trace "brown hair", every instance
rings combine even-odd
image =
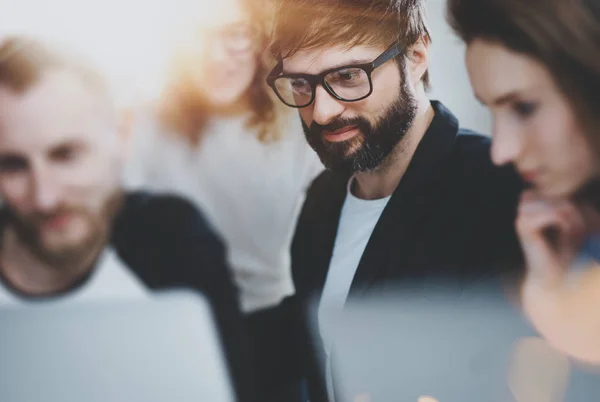
[[[395,42],[401,41],[409,47],[415,44],[424,36],[432,40],[427,26],[425,0],[280,0],[280,6],[275,22],[273,40],[270,46],[271,53],[278,59],[288,57],[303,49],[311,49],[331,45],[346,45],[350,47],[360,44],[367,44],[388,46]],[[426,71],[422,80],[426,88],[429,86],[429,75]]]
[[[75,74],[87,84],[104,94],[109,95],[109,88],[104,79],[95,71],[83,63],[73,54],[58,51],[56,47],[28,37],[20,36],[12,36],[4,39],[0,44],[0,86],[4,86],[16,93],[25,92],[39,81],[44,73],[51,69],[66,70]]]
[[[257,130],[257,134],[260,141],[265,142],[278,139],[280,135],[280,126],[283,115],[288,111],[277,100],[265,81],[268,74],[274,65],[274,59],[264,52],[272,26],[272,0],[240,0],[249,13],[252,25],[256,27],[255,45],[258,65],[256,73],[247,93],[252,110],[251,116],[247,122],[247,128]],[[192,89],[194,85],[187,85],[187,78],[182,75],[177,75],[163,93],[158,112],[159,120],[163,127],[173,134],[183,136],[191,145],[197,145],[201,140],[204,128],[210,116],[210,108],[203,96]]]
[[[593,0],[448,0],[448,19],[455,31],[467,44],[476,39],[482,39],[497,42],[512,50],[528,56],[542,63],[550,72],[561,91],[570,99],[574,112],[579,119],[590,142],[600,155],[600,120],[594,116],[600,109],[600,2]]]

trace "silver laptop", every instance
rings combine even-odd
[[[0,401],[9,402],[229,402],[235,400],[209,306],[203,297],[185,291],[154,296],[145,300],[62,305],[44,305],[0,309]]]
[[[334,317],[335,338],[331,354],[331,375],[336,402],[368,400],[374,402],[416,402],[420,400],[450,402],[587,402],[600,401],[600,373],[597,368],[582,367],[554,350],[540,338],[518,311],[503,295],[492,295],[482,292],[467,294],[429,291],[427,295],[400,291],[397,295],[348,301],[344,312]]]

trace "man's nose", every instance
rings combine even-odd
[[[56,180],[53,179],[52,174],[47,168],[37,168],[33,173],[31,194],[33,203],[36,209],[43,211],[52,210],[60,203],[60,187]]]
[[[313,121],[320,125],[326,125],[328,124],[340,116],[345,111],[345,105],[340,101],[331,96],[321,85],[318,85],[315,90],[315,97],[313,107]]]

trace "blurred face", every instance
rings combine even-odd
[[[492,158],[497,165],[513,163],[525,181],[531,183],[544,195],[550,197],[563,197],[572,195],[592,176],[596,168],[596,162],[567,99],[559,90],[549,72],[543,65],[524,55],[514,52],[499,44],[482,40],[475,40],[469,45],[466,60],[472,86],[477,97],[490,108],[494,118]]]
[[[412,82],[395,61],[389,61],[373,71],[371,76],[373,88],[371,95],[364,99],[354,102],[346,102],[336,99],[325,90],[322,85],[317,85],[314,100],[310,105],[299,109],[307,140],[327,168],[350,173],[377,169],[396,147],[409,129],[417,111],[417,106],[414,96],[414,86]],[[283,73],[288,74],[293,73],[316,74],[338,67],[372,62],[384,51],[386,47],[358,46],[349,49],[339,46],[325,49],[303,50],[283,60]],[[350,81],[354,79],[351,72],[346,73],[342,71],[336,79]]]
[[[92,246],[106,239],[112,217],[118,204],[121,160],[117,133],[108,103],[84,82],[70,72],[48,71],[41,80],[23,93],[17,94],[5,87],[0,87],[0,194],[9,209],[13,225],[21,241],[43,260],[51,262],[71,261],[89,252]]]
[[[189,74],[197,89],[208,103],[217,109],[235,106],[244,96],[252,83],[257,69],[259,50],[257,46],[257,37],[255,27],[251,24],[249,16],[237,0],[223,0],[224,4],[220,8],[211,9],[204,13],[201,22],[197,22],[200,28],[196,35],[201,41],[192,41],[188,53]]]

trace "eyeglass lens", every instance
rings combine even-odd
[[[351,101],[357,100],[368,95],[371,90],[371,85],[369,77],[366,71],[361,68],[352,67],[335,70],[327,74],[324,78],[324,82],[327,87],[326,89],[342,100]],[[274,82],[275,89],[284,102],[290,106],[301,107],[307,106],[312,101],[315,88],[306,78],[300,77],[279,77]]]

